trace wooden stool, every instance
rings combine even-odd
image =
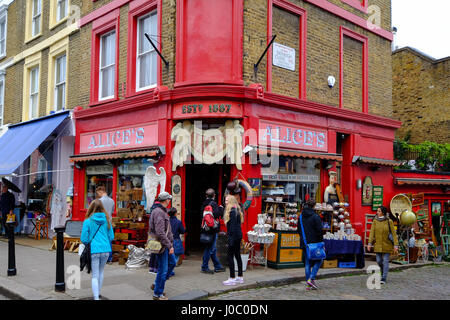
[[[43,238],[48,239],[48,219],[42,219],[40,220],[36,220],[36,230],[35,239],[41,240],[41,233]]]

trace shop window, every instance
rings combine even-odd
[[[135,159],[123,160],[118,167],[118,177],[119,183],[117,197],[117,208],[129,208],[131,203],[146,207],[146,196],[144,190],[144,176],[147,168],[153,165],[153,161],[143,158],[145,159]]]
[[[115,49],[116,35],[115,31],[113,31],[100,37],[100,60],[99,83],[99,99],[102,100],[109,99],[114,97],[115,72],[116,64],[116,54]]]
[[[28,192],[28,205],[30,211],[36,211],[48,213],[48,208],[46,207],[47,201],[46,201],[52,189],[52,178],[53,156],[53,146],[44,143],[30,155],[29,160]]]
[[[112,163],[106,162],[96,162],[86,166],[86,181],[85,204],[85,208],[87,209],[89,205],[96,197],[96,187],[100,185],[104,185],[106,189],[108,196],[112,198],[113,186],[113,175],[114,167]]]

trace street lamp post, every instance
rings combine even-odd
[[[65,292],[65,283],[64,260],[64,251],[63,234],[65,230],[65,227],[54,228],[57,234],[56,262],[56,276],[55,291],[60,292]]]
[[[13,222],[6,222],[9,233],[8,248],[8,266],[7,275],[10,276],[15,276],[17,272],[16,268],[15,255],[15,247],[14,230],[16,222],[12,221]]]

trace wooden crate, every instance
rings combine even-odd
[[[117,240],[128,240],[129,238],[129,233],[115,233],[114,235],[114,239]]]
[[[124,250],[125,246],[126,245],[112,244],[112,251],[115,252],[119,252],[123,250]]]
[[[325,268],[337,268],[338,264],[338,260],[336,259],[334,260],[324,260],[322,266],[320,267]]]

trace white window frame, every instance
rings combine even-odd
[[[57,1],[56,10],[56,22],[60,22],[62,20],[67,17],[68,13],[68,4],[69,6],[68,0],[55,0]],[[60,4],[64,2],[65,4],[65,9],[64,16],[61,17],[60,14]]]
[[[67,67],[67,57],[66,53],[63,54],[55,58],[54,63],[55,63],[54,68],[55,77],[54,82],[54,111],[65,110],[66,106],[66,89]],[[58,61],[63,58],[64,58],[64,76],[61,82],[57,83],[58,75]],[[63,93],[62,106],[58,106],[58,87],[62,87],[61,86],[63,87]]]
[[[0,50],[0,57],[2,57],[6,56],[7,35],[7,15],[5,12],[4,14],[0,14],[0,25],[4,23],[4,34],[3,36],[0,32],[0,43],[3,42],[4,42],[4,44],[3,51]],[[0,47],[1,49],[1,44]]]
[[[36,0],[32,0],[31,3],[32,8],[31,9],[31,13],[32,19],[31,24],[31,36],[33,37],[41,33],[42,26],[41,25],[42,4],[42,0]],[[34,12],[35,8],[34,4],[35,4],[35,1],[40,5],[38,6],[39,12]],[[39,23],[39,29],[36,33],[35,27],[35,23],[36,19]]]
[[[29,119],[33,119],[37,117],[39,117],[39,72],[40,66],[37,66],[30,68],[30,74],[29,79],[30,83],[29,94]],[[32,85],[33,81],[33,71],[35,70],[37,69],[36,77],[36,81],[37,87],[36,91],[33,91]],[[33,99],[35,95],[37,97],[36,101],[36,105],[37,111],[36,117],[33,117]]]
[[[104,100],[111,99],[115,97],[116,67],[116,41],[117,41],[116,37],[117,35],[116,30],[112,30],[112,31],[106,33],[100,36],[100,45],[99,66],[99,101]],[[114,34],[114,63],[109,65],[103,66],[102,65],[102,61],[103,43],[102,39],[105,37],[112,35],[110,34]],[[111,96],[102,97],[103,74],[102,70],[109,69],[109,68],[113,68],[114,72],[113,73],[114,78],[113,85],[113,92]]]
[[[4,122],[4,102],[5,84],[5,77],[4,72],[0,71],[0,126],[3,126]]]
[[[142,16],[137,19],[137,36],[136,43],[137,41],[136,48],[136,91],[140,91],[156,87],[157,85],[157,65],[155,70],[150,70],[150,72],[154,72],[156,75],[156,79],[155,83],[144,87],[140,87],[140,81],[141,71],[140,62],[141,62],[140,58],[148,54],[150,55],[153,51],[156,55],[156,51],[150,43],[150,50],[139,54],[140,49],[139,46],[140,42],[139,40],[141,36],[145,37],[145,35],[141,35],[140,26],[140,21],[144,19],[153,15],[157,16],[157,12],[158,11],[154,10],[147,14]],[[156,27],[156,32],[158,32],[158,28],[157,19],[155,19]],[[151,37],[153,35],[148,35]],[[148,41],[147,39],[144,40]]]

